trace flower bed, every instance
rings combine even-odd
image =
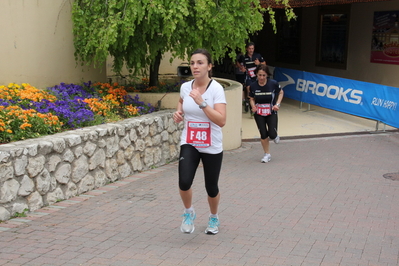
[[[43,90],[38,89],[28,84],[10,84],[7,86],[0,86],[0,143],[3,143],[42,136],[67,130],[102,124],[149,113],[155,111],[154,107],[139,100],[138,96],[133,97],[128,94],[124,87],[117,84],[101,83],[97,83],[93,84],[89,82],[82,85],[68,84],[63,83]]]

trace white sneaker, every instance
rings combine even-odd
[[[262,163],[266,163],[270,161],[271,159],[271,155],[266,153],[265,154],[264,156],[261,160]]]
[[[280,137],[278,136],[273,140],[275,144],[278,144],[280,141]]]
[[[206,234],[214,235],[218,233],[218,226],[220,226],[220,223],[218,218],[214,217],[209,217],[209,220],[208,225],[205,231]]]
[[[183,220],[180,228],[181,232],[186,233],[193,233],[195,229],[194,225],[194,221],[196,217],[196,215],[194,211],[190,213],[185,213],[181,216],[183,216]]]

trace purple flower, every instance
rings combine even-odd
[[[143,102],[139,100],[139,96],[136,94],[134,98],[129,95],[125,96],[125,104],[128,105],[132,104],[132,105],[136,106],[140,115],[151,113],[155,111],[155,106],[154,108],[151,104],[147,104],[147,105]]]
[[[86,103],[78,99],[69,99],[65,100],[58,100],[54,102],[50,102],[47,100],[43,100],[40,102],[32,102],[32,108],[36,110],[41,113],[52,113],[58,116],[60,120],[64,124],[63,127],[67,129],[70,128],[76,128],[86,126],[88,122],[93,121],[94,119],[94,115],[92,111],[88,107]]]
[[[48,92],[53,95],[58,99],[54,102],[44,99],[39,102],[24,99],[10,100],[0,99],[0,106],[17,105],[24,109],[33,109],[41,113],[51,113],[57,116],[62,123],[64,129],[69,129],[87,126],[91,124],[95,117],[88,104],[83,101],[85,99],[96,98],[102,101],[101,95],[100,94],[90,81],[81,85],[61,83],[52,87],[47,88]],[[155,108],[150,104],[146,104],[139,100],[139,96],[137,94],[134,98],[127,94],[124,98],[124,104],[136,106],[138,110],[138,114],[141,115],[154,112]],[[124,114],[123,108],[116,110],[111,110],[118,115]]]
[[[53,87],[47,88],[49,92],[56,96],[58,100],[75,99],[81,99],[99,97],[99,95],[96,90],[92,87],[91,86],[91,82],[87,83],[84,83],[84,86],[77,85],[73,84],[60,83],[60,85],[57,85]]]
[[[8,107],[10,104],[9,102],[4,100],[5,99],[0,99],[0,106]]]

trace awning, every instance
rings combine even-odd
[[[375,2],[388,1],[386,0],[289,0],[289,4],[292,8],[303,7],[309,7],[327,5],[338,5],[356,3]],[[267,7],[269,6],[273,8],[284,8],[284,7],[281,3],[277,4],[274,0],[260,0],[262,7]]]

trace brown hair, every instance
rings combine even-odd
[[[257,72],[261,70],[262,70],[269,76],[271,76],[271,73],[267,65],[261,64],[257,66],[255,70],[255,74],[259,73]]]
[[[205,56],[207,58],[208,64],[212,64],[212,57],[210,53],[205,49],[204,49],[201,48],[197,49],[193,52],[191,54],[192,57],[194,54],[201,54]],[[211,78],[212,76],[212,69],[208,71],[208,77]]]

